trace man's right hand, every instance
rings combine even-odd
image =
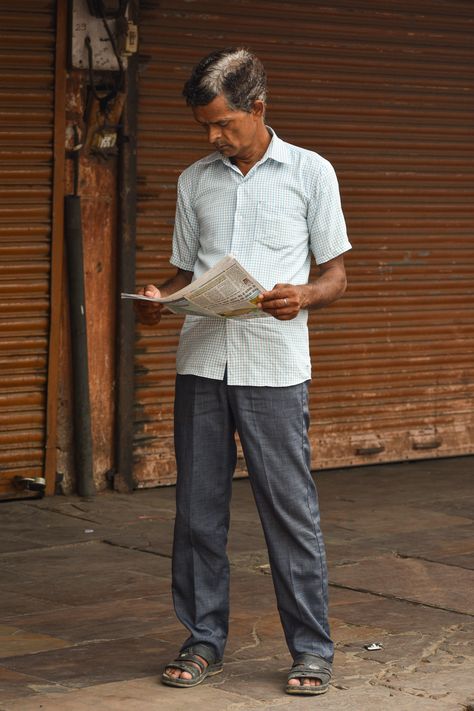
[[[134,306],[136,315],[139,322],[145,325],[156,325],[160,322],[163,305],[161,303],[147,302],[149,301],[134,300]],[[153,298],[159,298],[161,294],[159,289],[153,285],[149,285],[137,291],[137,294]]]

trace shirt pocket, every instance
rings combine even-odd
[[[302,212],[293,207],[288,207],[283,204],[259,201],[256,205],[255,236],[255,241],[271,250],[280,250],[293,249],[298,242],[307,242],[308,236],[306,217]]]

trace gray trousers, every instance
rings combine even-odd
[[[175,420],[175,444],[178,475],[176,492],[177,504],[173,553],[173,598],[177,617],[190,633],[182,649],[201,642],[211,646],[219,659],[223,657],[228,631],[229,603],[229,565],[226,553],[232,478],[236,463],[235,430],[239,433],[251,484],[267,544],[278,608],[288,647],[293,658],[302,653],[313,653],[333,662],[333,645],[329,632],[326,558],[320,526],[317,492],[310,472],[310,450],[307,432],[309,420],[307,383],[286,387],[264,387],[230,386],[226,382],[189,375],[178,375],[176,381]],[[260,605],[256,595],[255,606]]]

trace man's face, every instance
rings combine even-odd
[[[230,109],[224,95],[219,95],[207,105],[192,108],[196,121],[206,130],[209,143],[224,156],[231,158],[244,158],[251,154],[257,143],[257,130],[261,122],[264,107],[262,101],[256,101],[254,108],[251,113],[240,110]]]

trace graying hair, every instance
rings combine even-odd
[[[266,101],[266,75],[263,65],[259,59],[245,48],[227,48],[227,49],[215,51],[205,57],[194,67],[191,76],[185,84],[183,94],[189,106],[204,106],[220,95],[224,95],[230,108],[236,110],[251,111],[256,100]]]

